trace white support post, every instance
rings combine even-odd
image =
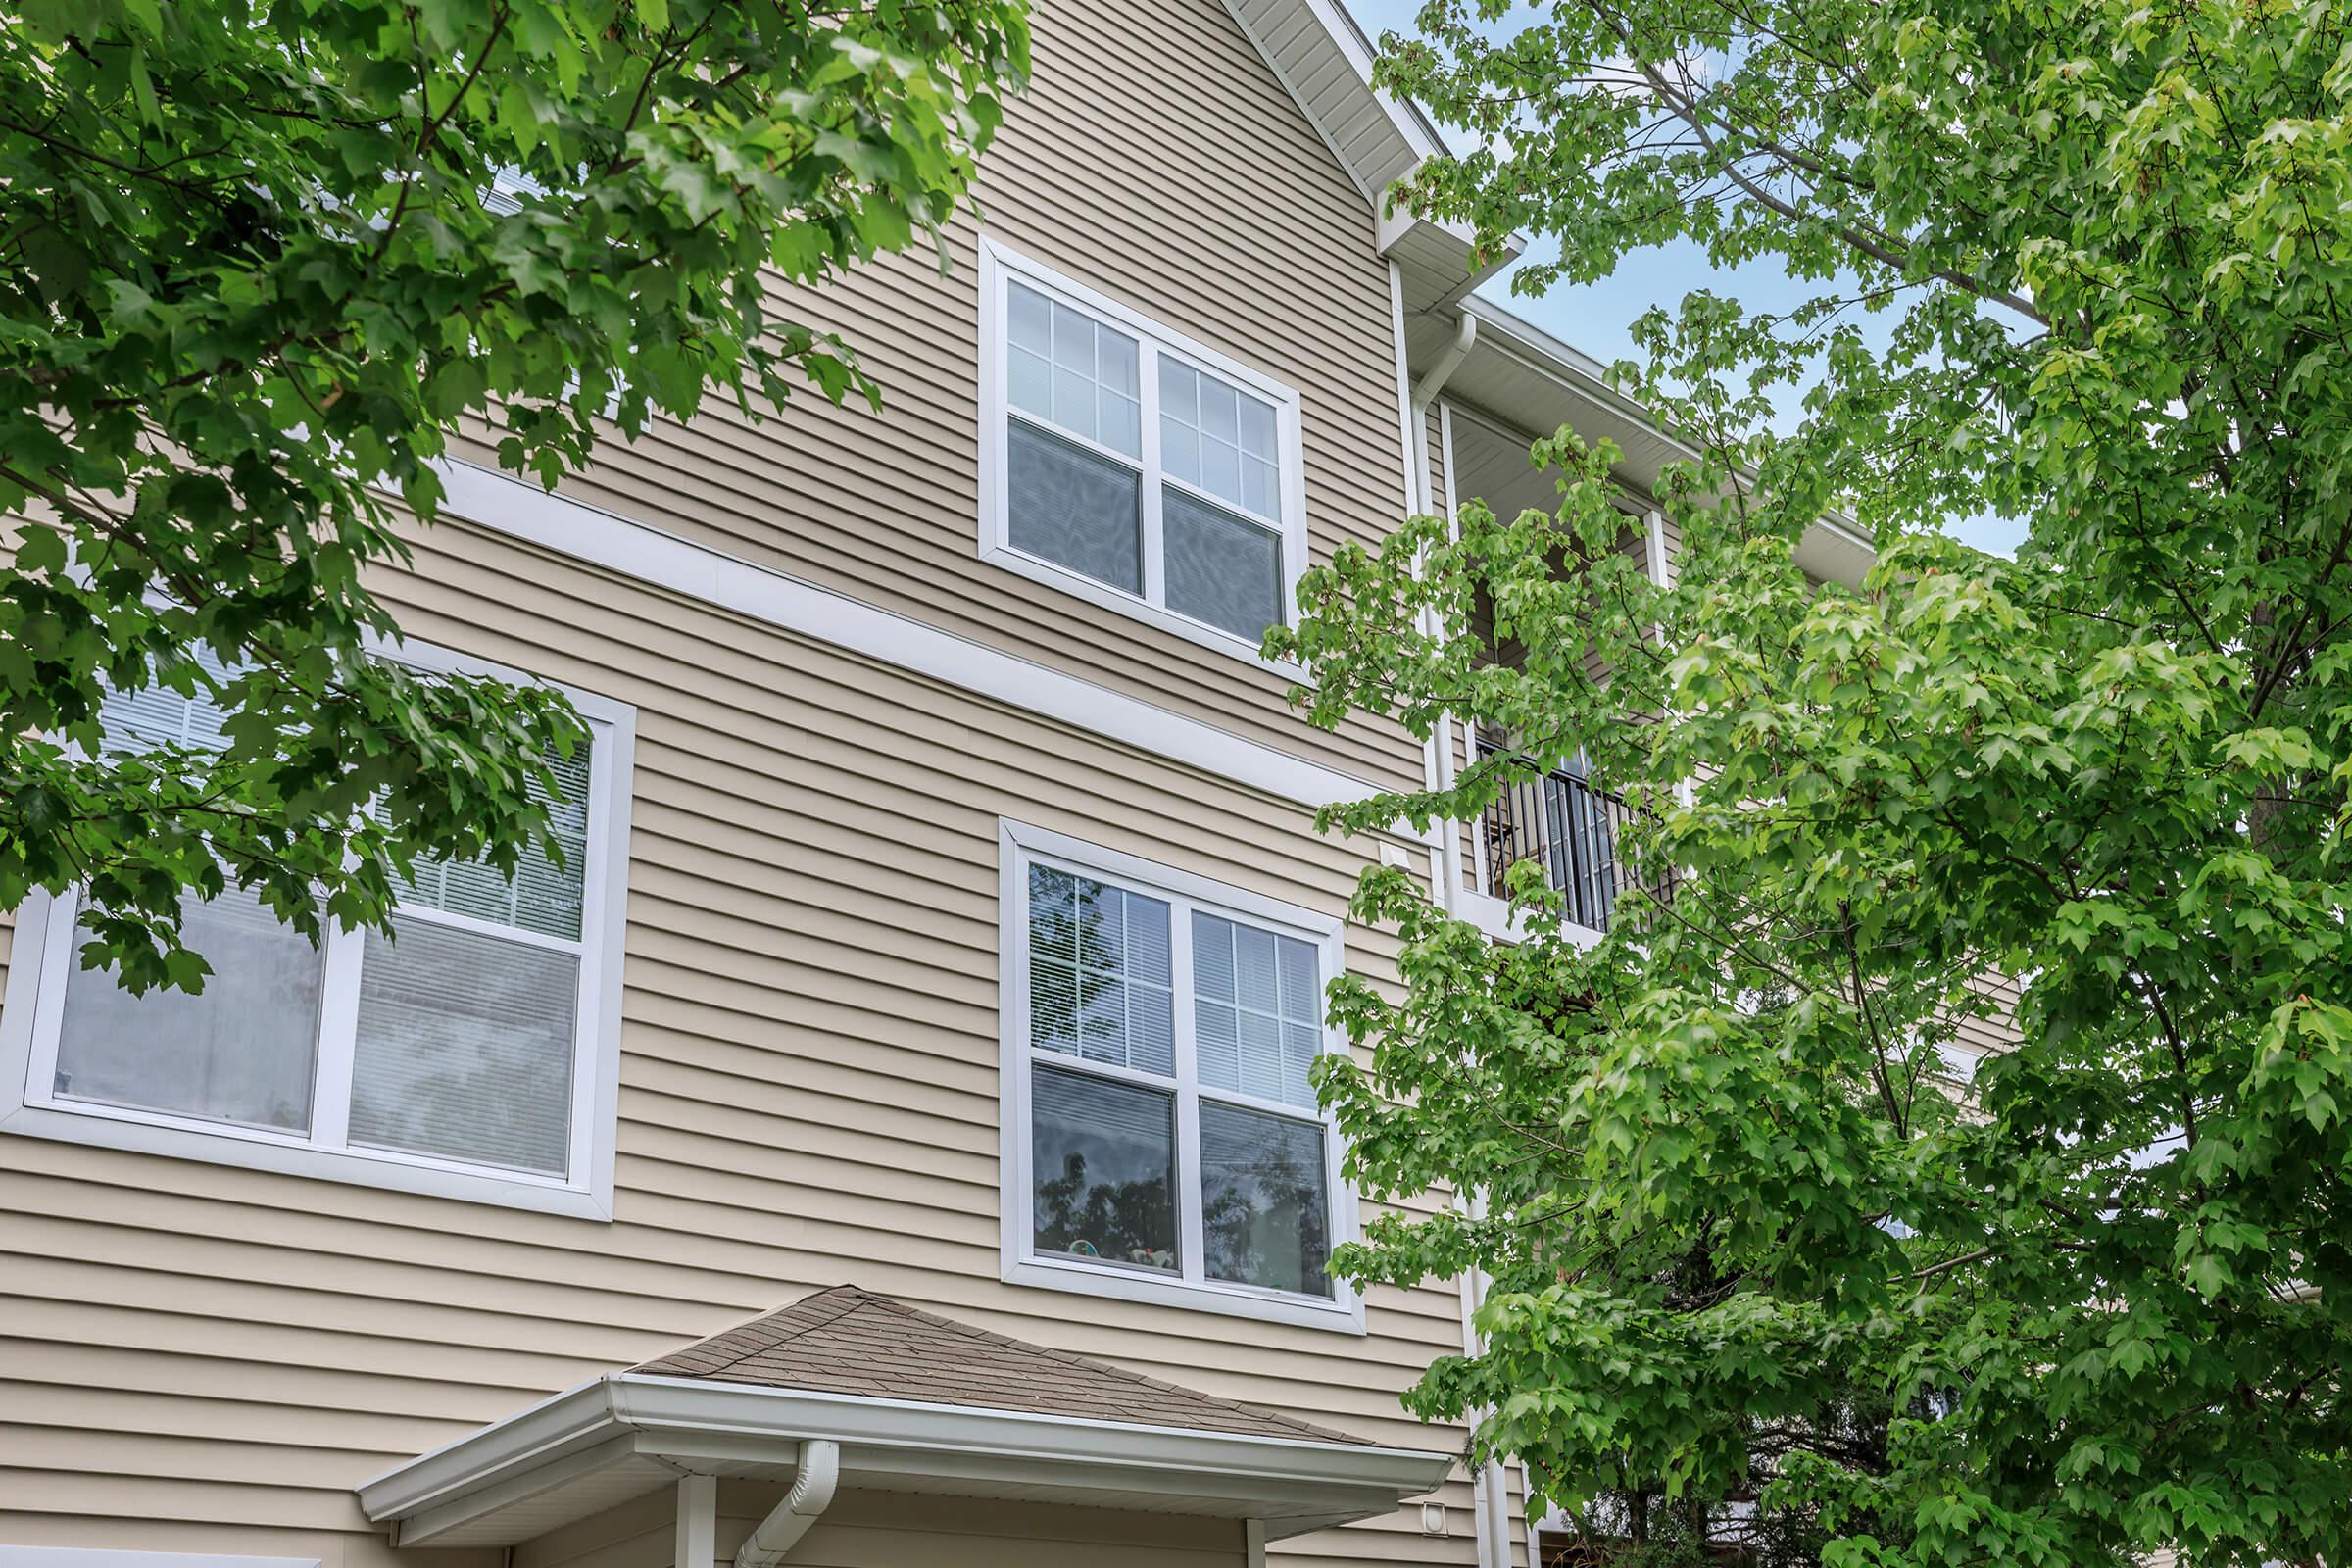
[[[674,1568],[715,1568],[716,1477],[709,1475],[691,1475],[680,1478],[677,1488]]]
[[[1265,1553],[1266,1536],[1264,1520],[1259,1519],[1244,1520],[1245,1568],[1265,1568],[1266,1557]]]

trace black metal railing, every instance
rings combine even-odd
[[[1673,893],[1672,874],[1638,877],[1625,855],[1625,837],[1642,813],[1618,797],[1595,787],[1578,772],[1562,769],[1538,777],[1513,778],[1484,814],[1481,824],[1481,852],[1487,892],[1501,897],[1508,871],[1523,859],[1539,860],[1546,884],[1564,894],[1567,917],[1595,930],[1605,928],[1621,895],[1643,885],[1662,903]],[[1508,749],[1481,741],[1481,758],[1507,753]]]

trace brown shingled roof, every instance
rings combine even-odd
[[[1262,1437],[1369,1446],[1364,1440],[937,1316],[849,1285],[813,1293],[795,1303],[631,1369],[634,1373]]]

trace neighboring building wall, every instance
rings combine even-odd
[[[1419,784],[1420,748],[1395,724],[1355,718],[1331,735],[1311,727],[1286,703],[1286,677],[1015,575],[977,559],[979,378],[977,236],[981,231],[1298,391],[1301,399],[1310,559],[1322,561],[1346,538],[1375,545],[1403,513],[1404,487],[1388,268],[1374,249],[1372,209],[1219,0],[1133,6],[1110,0],[1045,0],[1035,9],[1035,79],[982,163],[980,223],[960,215],[946,232],[953,270],[944,276],[928,252],[879,260],[814,297],[781,298],[778,309],[848,338],[881,387],[886,409],[831,408],[811,389],[780,419],[756,426],[716,398],[686,428],[666,420],[632,447],[614,446],[564,493],[605,508],[1386,784]]]
[[[20,1137],[0,1137],[0,1543],[290,1555],[383,1568],[395,1558],[360,1516],[351,1488],[378,1471],[580,1380],[641,1360],[828,1285],[852,1281],[976,1324],[1324,1422],[1391,1446],[1444,1448],[1458,1439],[1406,1418],[1396,1396],[1434,1357],[1460,1348],[1460,1298],[1448,1286],[1372,1293],[1364,1337],[1004,1285],[999,1277],[997,963],[999,813],[1336,915],[1377,847],[1317,834],[1308,809],[730,613],[452,522],[416,535],[416,573],[380,584],[406,632],[637,707],[616,1215],[611,1224]],[[1423,1537],[1416,1514],[1301,1540],[1296,1549],[1339,1562],[1469,1562],[1468,1488],[1454,1486],[1449,1536]],[[1350,966],[1392,977],[1391,936],[1349,928]]]

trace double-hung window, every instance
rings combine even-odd
[[[1216,647],[1252,657],[1266,629],[1289,621],[1305,557],[1298,398],[1290,390],[992,242],[983,241],[983,405],[981,551],[989,560]]]
[[[1340,1328],[1355,1325],[1354,1297],[1328,1273],[1330,1252],[1352,1214],[1338,1175],[1337,1137],[1319,1110],[1307,1068],[1327,1044],[1323,992],[1342,960],[1340,922],[1017,823],[1004,825],[1004,1277],[1016,1281]]]
[[[481,861],[428,861],[402,893],[392,935],[333,927],[317,947],[241,889],[183,905],[184,939],[213,968],[201,992],[126,992],[106,972],[80,967],[74,897],[29,906],[4,1031],[24,1094],[0,1121],[10,1130],[598,1217],[610,1214],[622,881],[632,712],[620,705],[570,692],[590,730],[586,742],[551,763],[562,798],[546,800],[561,860],[533,847],[511,879]],[[209,700],[155,687],[108,700],[101,714],[108,747],[220,745],[222,714]],[[418,668],[508,674],[413,644],[396,656]]]

